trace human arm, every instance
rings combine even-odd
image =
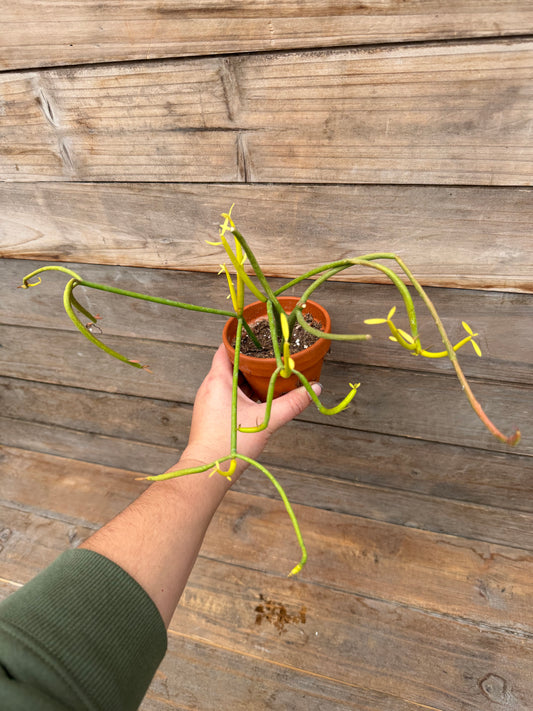
[[[247,466],[240,460],[231,481],[218,474],[210,477],[206,472],[154,483],[122,513],[88,539],[81,547],[100,553],[121,566],[140,584],[153,600],[167,627],[181,595],[197,556],[209,523],[225,493]],[[210,370],[197,393],[194,406],[189,442],[180,459],[170,470],[182,469],[212,462],[228,454],[230,439],[230,424],[232,367],[224,350],[221,346],[216,353]],[[237,450],[248,457],[256,458],[262,450],[271,434],[306,408],[311,399],[302,387],[274,400],[268,429],[257,433],[238,435]],[[266,405],[254,402],[239,389],[238,406],[239,425],[252,426],[262,421]]]
[[[165,632],[195,560],[209,522],[231,483],[223,476],[202,473],[153,484],[135,501],[76,550],[68,550],[39,575],[0,604],[0,697],[14,710],[56,711],[70,709],[103,709],[128,711],[138,706],[165,652],[166,644]],[[231,396],[231,367],[223,350],[219,349],[195,400],[189,443],[173,470],[210,462],[227,454],[229,446],[229,404]],[[248,456],[257,457],[271,433],[304,409],[311,402],[305,390],[300,389],[275,400],[269,427],[265,432],[239,435],[238,450]],[[263,420],[264,407],[239,393],[239,422],[243,425],[254,425]],[[245,468],[240,461],[232,481],[237,479]]]

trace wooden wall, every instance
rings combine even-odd
[[[87,292],[85,297],[101,316],[107,343],[152,367],[153,375],[117,363],[85,342],[61,311],[62,276],[46,274],[41,287],[25,292],[16,289],[23,275],[45,262],[69,263],[87,279],[186,301],[225,306],[226,286],[217,273],[222,254],[204,241],[217,235],[218,215],[235,202],[234,215],[269,276],[289,277],[332,259],[379,251],[397,251],[429,290],[453,338],[459,339],[463,318],[480,333],[483,360],[466,347],[461,359],[476,394],[502,430],[523,429],[523,442],[513,451],[491,438],[474,416],[449,365],[400,353],[382,332],[365,345],[334,344],[324,374],[325,398],[333,404],[354,380],[363,382],[352,408],[332,421],[309,409],[271,442],[264,456],[302,511],[326,510],[337,533],[316,522],[318,571],[310,573],[308,606],[327,575],[339,576],[351,554],[341,546],[331,570],[324,568],[328,547],[342,545],[342,521],[355,521],[389,565],[381,578],[341,579],[327,604],[342,610],[341,590],[373,608],[379,630],[399,604],[412,631],[399,643],[406,655],[425,629],[463,650],[487,642],[463,636],[463,620],[512,630],[497,649],[521,660],[516,634],[532,634],[517,602],[506,617],[478,610],[479,600],[454,602],[444,575],[429,591],[423,567],[415,580],[425,594],[393,584],[399,574],[387,540],[410,527],[424,533],[418,552],[433,556],[447,533],[445,568],[454,564],[454,546],[507,546],[506,551],[532,550],[533,302],[533,5],[527,0],[378,1],[339,3],[326,0],[258,2],[144,0],[67,2],[8,0],[1,5],[0,72],[0,440],[10,473],[21,465],[26,483],[5,479],[0,497],[5,516],[35,516],[34,531],[68,500],[67,524],[95,527],[137,490],[128,472],[158,473],[173,463],[185,442],[193,397],[219,341],[223,320]],[[484,700],[518,710],[495,676],[471,689],[460,674],[435,681],[420,652],[418,678],[380,641],[373,674],[361,667],[356,685],[371,690],[357,697],[360,709],[480,708]],[[353,271],[322,290],[338,332],[358,328],[364,318],[384,315],[399,298],[377,275]],[[233,529],[241,550],[205,553],[218,560],[216,572],[200,561],[202,585],[212,586],[246,555],[255,570],[252,544],[266,567],[275,547],[260,541],[276,533],[271,523],[249,535]],[[272,521],[272,492],[252,475],[243,479],[220,530],[231,529],[231,514]],[[326,698],[333,693],[326,679],[340,680],[334,708],[350,705],[351,666],[340,658],[330,667],[325,653],[307,667]],[[253,668],[254,658],[246,640],[228,646],[228,667],[239,649]],[[186,641],[195,664],[210,664],[194,635]],[[476,562],[461,559],[459,577],[476,580]],[[438,347],[440,340],[425,317],[421,329],[429,346]],[[227,708],[252,708],[243,688]],[[105,472],[120,472],[118,489],[105,489]],[[90,463],[65,472],[57,456]],[[38,564],[19,564],[17,575],[22,583]],[[514,682],[524,695],[532,675],[516,675]],[[279,661],[296,668],[288,643]],[[74,481],[90,510],[72,498]],[[32,529],[22,517],[3,527]],[[363,646],[364,618],[353,621]],[[277,577],[291,563],[275,558]],[[385,677],[379,673],[379,654],[388,666]],[[148,700],[146,708],[168,708]]]

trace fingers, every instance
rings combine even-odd
[[[211,368],[212,371],[216,371],[218,373],[232,373],[232,365],[229,359],[223,344],[221,344],[218,348],[213,357]]]
[[[270,430],[275,430],[282,426],[304,411],[312,401],[304,387],[300,387],[278,398],[273,401],[270,424]],[[314,383],[312,387],[315,393],[319,396],[322,388],[319,383]]]

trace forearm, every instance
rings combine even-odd
[[[209,478],[206,472],[155,483],[120,514],[89,538],[81,547],[98,552],[119,565],[141,585],[155,603],[167,628],[186,584],[211,519],[229,486],[229,482],[218,474]],[[173,469],[195,466],[199,462],[182,459]]]
[[[211,519],[231,483],[223,476],[215,474],[210,479],[207,472],[155,483],[124,511],[85,542],[82,547],[98,552],[119,565],[144,588],[156,605],[167,627],[185,586]],[[189,443],[180,461],[173,469],[180,469],[211,463],[229,454],[231,435],[232,367],[222,345],[215,355],[211,369],[199,389],[194,406]],[[273,404],[269,428],[258,433],[238,434],[237,451],[252,458],[257,457],[264,447],[269,435],[305,409],[311,401],[304,388],[299,388],[277,399]],[[238,413],[240,423],[246,426],[254,426],[263,421],[266,405],[255,403],[239,391]],[[233,482],[247,466],[241,461],[232,477]],[[316,393],[321,391],[315,383]]]

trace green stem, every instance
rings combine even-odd
[[[275,317],[274,307],[271,301],[267,301],[267,313],[269,324],[272,341],[272,345],[274,353],[276,360],[277,366],[281,368],[283,365],[279,348],[279,340],[278,342],[279,334],[277,321]]]
[[[236,228],[232,228],[232,233],[235,239],[238,240],[244,250],[249,261],[267,296],[274,304],[277,310],[282,309],[262,270],[257,261],[255,256],[244,237]]]
[[[282,363],[273,373],[269,381],[269,386],[267,392],[265,412],[263,421],[260,425],[249,427],[240,426],[238,429],[239,432],[248,433],[256,433],[265,430],[268,426],[270,419],[272,405],[274,397],[274,389],[277,378],[283,367]]]
[[[220,315],[228,317],[236,317],[235,311],[230,311],[199,306],[177,301],[147,295],[118,288],[78,279],[79,285],[107,292],[125,296],[142,300],[189,310]]]
[[[339,271],[354,265],[348,260],[341,260],[339,261],[317,267],[291,280],[281,287],[277,289],[274,293],[277,296],[292,287],[303,281],[311,278],[317,274],[327,270],[339,267]]]
[[[346,266],[342,266],[328,271],[315,280],[304,292],[300,298],[296,307],[288,317],[289,326],[291,334],[293,330],[297,316],[297,310],[300,305],[303,306],[314,291],[330,278],[346,268]]]
[[[320,266],[293,280],[276,291],[276,295],[305,279],[309,278],[324,271],[337,273],[351,266],[363,266],[377,270],[385,274],[398,290],[403,299],[408,317],[413,338],[418,338],[416,313],[411,296],[407,287],[396,273],[389,268],[373,261],[379,259],[387,259],[397,261],[396,255],[389,253],[377,253],[358,258],[341,260]],[[304,293],[309,293],[309,289],[313,289],[313,285]],[[303,296],[299,303],[304,303]],[[328,279],[333,275],[330,273]]]
[[[78,284],[77,279],[72,278],[67,284],[64,291],[63,302],[66,313],[77,328],[86,338],[103,351],[121,361],[138,368],[144,368],[141,364],[131,360],[109,347],[93,335],[78,318],[74,312],[72,305],[72,291]]]
[[[370,340],[372,335],[366,334],[338,334],[326,333],[309,325],[305,320],[300,308],[295,308],[296,317],[298,322],[304,330],[317,337],[329,340],[355,341],[360,340]]]
[[[71,303],[73,307],[77,309],[79,312],[84,314],[93,324],[97,324],[97,319],[86,309],[80,304],[74,296],[73,292],[71,290],[70,299]]]
[[[40,273],[47,271],[59,271],[67,274],[74,278],[78,282],[82,281],[80,277],[73,271],[65,267],[60,266],[56,265],[51,265],[39,268],[27,275],[23,279],[23,283],[22,287],[25,288],[32,285],[28,285],[27,282],[34,276]]]
[[[315,280],[313,282],[303,293],[299,300],[302,305],[308,300],[312,293],[326,281],[348,267],[353,265],[344,265],[330,270],[323,274]]]
[[[298,564],[290,571],[289,576],[296,575],[301,571],[307,560],[307,553],[298,522],[287,496],[283,488],[272,474],[262,465],[258,462],[244,455],[237,454],[236,458],[244,461],[260,470],[272,483],[280,495],[293,526],[301,551],[301,558]]]
[[[262,347],[259,341],[253,332],[253,331],[245,319],[243,317],[243,326],[246,331],[247,334],[250,338],[258,350],[262,350]]]
[[[313,401],[321,413],[325,415],[335,415],[347,408],[349,404],[354,397],[360,384],[355,385],[351,385],[351,389],[342,401],[332,408],[327,408],[322,404],[305,376],[300,372],[294,369],[293,374],[297,376]]]
[[[458,361],[456,353],[439,316],[432,302],[421,285],[415,278],[400,258],[396,257],[397,262],[411,282],[428,309],[436,325],[448,353],[448,356],[456,372],[457,377],[468,400],[474,410],[487,429],[500,441],[511,446],[514,446],[519,443],[521,436],[520,430],[516,429],[512,435],[508,436],[504,435],[492,422],[485,413],[481,405],[474,395]]]
[[[244,455],[236,453],[235,455],[228,455],[214,462],[208,464],[181,470],[167,472],[161,475],[144,477],[143,480],[154,481],[162,481],[187,475],[206,471],[229,460],[238,459],[260,470],[272,483],[280,495],[293,526],[301,551],[301,558],[298,564],[290,571],[289,576],[295,575],[300,572],[307,560],[307,553],[298,522],[287,496],[283,488],[276,479],[265,467],[255,460]]]
[[[243,320],[242,316],[238,318],[235,345],[235,352],[233,368],[232,385],[231,425],[231,455],[235,457],[236,451],[236,443],[238,426],[237,421],[238,388],[239,366]]]

